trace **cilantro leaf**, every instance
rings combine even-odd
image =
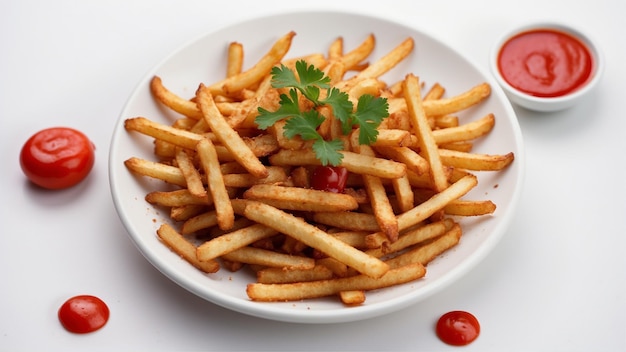
[[[268,128],[278,121],[293,116],[297,116],[301,114],[298,104],[298,97],[296,91],[292,90],[289,95],[283,94],[280,95],[280,107],[275,112],[271,112],[261,107],[258,108],[259,115],[256,117],[255,121],[260,129],[266,129]]]
[[[272,79],[272,87],[277,88],[296,87],[300,84],[293,71],[284,65],[282,63],[280,67],[273,67],[271,71]]]
[[[317,131],[318,128],[324,120],[324,117],[320,115],[317,111],[311,110],[288,119],[284,127],[284,133],[286,137],[291,138],[299,134],[304,140],[322,139],[320,135]]]
[[[351,130],[353,125],[351,116],[353,108],[353,104],[349,99],[348,93],[343,92],[336,88],[332,88],[328,90],[327,98],[322,101],[323,104],[326,104],[332,107],[334,116],[341,122],[342,126],[342,130],[344,134],[348,134]]]
[[[341,140],[337,139],[331,141],[327,141],[323,139],[317,139],[313,144],[312,148],[315,152],[317,157],[320,161],[323,166],[330,164],[333,166],[337,166],[341,164],[341,160],[343,159],[343,154],[339,152],[344,148],[344,144]]]
[[[302,92],[302,94],[317,105],[319,105],[319,101],[320,89],[330,88],[330,78],[324,75],[323,71],[319,70],[312,65],[307,65],[306,60],[298,60],[295,65],[299,78],[299,85],[295,87]]]
[[[378,135],[378,127],[384,118],[388,117],[388,104],[387,99],[363,94],[358,101],[356,111],[353,104],[350,100],[348,94],[330,86],[330,78],[313,65],[309,65],[303,60],[298,60],[295,65],[295,72],[284,65],[272,68],[272,87],[277,88],[290,88],[289,93],[280,95],[280,106],[276,111],[272,112],[260,107],[258,109],[259,114],[255,120],[260,129],[266,129],[280,120],[286,119],[284,134],[288,139],[298,136],[305,140],[315,140],[312,147],[317,157],[323,165],[340,165],[343,157],[341,151],[345,146],[339,138],[328,142],[318,132],[319,126],[323,123],[324,117],[317,111],[317,107],[325,105],[331,107],[334,115],[341,123],[343,133],[347,135],[351,132],[355,125],[360,128],[359,143],[368,144],[374,143]],[[301,111],[299,103],[299,93],[314,104],[314,108],[308,111]],[[325,99],[320,99],[321,89],[328,89]]]
[[[386,99],[372,96],[373,95],[365,94],[359,97],[356,110],[353,117],[360,128],[359,137],[359,143],[369,145],[376,141],[378,134],[377,128],[384,118],[388,117],[388,103]]]

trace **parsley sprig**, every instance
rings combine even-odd
[[[343,156],[340,152],[344,146],[343,142],[339,139],[327,141],[318,133],[318,128],[325,119],[319,112],[317,108],[324,106],[330,106],[334,115],[341,123],[343,134],[348,135],[355,126],[359,127],[359,143],[369,145],[376,141],[378,134],[377,128],[384,118],[388,117],[388,104],[387,99],[365,94],[358,98],[356,110],[349,98],[348,94],[330,85],[330,78],[324,75],[322,71],[312,65],[308,65],[305,60],[298,60],[295,66],[297,75],[290,69],[284,65],[272,68],[272,87],[277,88],[290,88],[287,94],[280,94],[279,108],[274,113],[259,106],[256,122],[260,129],[266,129],[283,119],[287,119],[284,128],[284,135],[288,138],[299,136],[305,140],[314,140],[313,149],[317,157],[323,165],[340,165]],[[313,109],[301,112],[298,100],[300,94],[313,103]],[[326,98],[321,98],[321,89],[326,89]]]

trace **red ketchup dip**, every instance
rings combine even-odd
[[[578,39],[570,34],[554,29],[532,29],[518,34],[507,40],[499,51],[497,63],[498,68],[505,81],[510,85],[520,91],[536,97],[560,97],[576,91],[585,85],[591,79],[594,64],[590,49]]]

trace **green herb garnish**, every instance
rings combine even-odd
[[[344,156],[339,152],[343,149],[343,142],[338,139],[327,141],[316,131],[325,119],[316,109],[322,106],[331,106],[334,115],[341,123],[343,134],[348,135],[355,126],[359,127],[359,143],[369,145],[376,141],[378,134],[377,128],[384,118],[388,117],[388,104],[387,99],[365,94],[358,99],[356,110],[350,100],[348,94],[330,86],[330,78],[325,76],[323,72],[312,65],[307,65],[306,61],[300,59],[295,66],[299,80],[293,71],[284,65],[272,68],[272,87],[277,88],[290,88],[288,94],[280,94],[280,106],[276,111],[272,112],[260,107],[256,122],[260,129],[266,129],[281,120],[287,119],[284,129],[284,135],[290,139],[298,135],[305,140],[314,140],[313,149],[322,165],[329,165],[338,166]],[[301,111],[298,102],[299,93],[313,103],[313,109],[306,111]],[[326,89],[326,98],[320,99],[321,89]]]

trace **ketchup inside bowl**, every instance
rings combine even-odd
[[[560,97],[575,92],[583,87],[591,80],[594,67],[594,60],[590,49],[579,39],[565,32],[554,29],[538,28],[519,33],[505,41],[500,50],[497,57],[497,67],[503,79],[512,87],[524,93],[537,97]]]

